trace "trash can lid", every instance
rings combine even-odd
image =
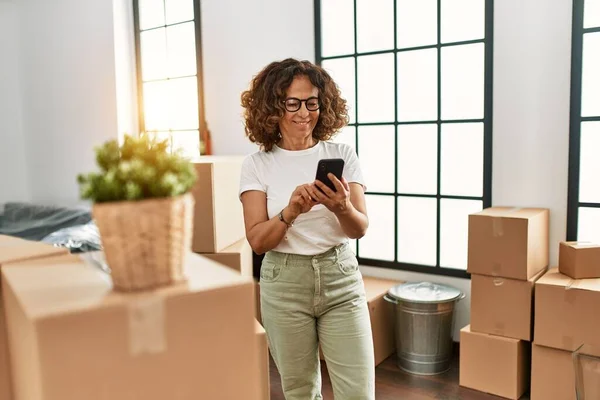
[[[463,293],[458,289],[450,286],[428,282],[411,282],[397,285],[391,288],[388,293],[392,297],[397,300],[408,301],[420,303],[441,303],[453,301],[459,299]]]

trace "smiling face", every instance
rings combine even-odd
[[[286,111],[284,115],[279,122],[279,126],[283,141],[288,142],[297,143],[306,141],[312,144],[312,132],[318,121],[320,110],[309,111],[309,108],[313,109],[315,99],[308,100],[308,109],[307,102],[301,101],[300,108],[296,111]],[[312,98],[318,98],[319,94],[318,88],[313,85],[307,76],[302,75],[294,78],[286,93],[286,99],[293,98],[304,100]]]

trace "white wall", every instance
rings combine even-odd
[[[135,97],[135,80],[130,74],[134,67],[132,42],[131,7],[129,0],[102,1],[57,0],[50,2],[42,0],[22,0],[19,4],[23,15],[27,16],[20,25],[4,24],[0,29],[17,31],[19,39],[17,47],[12,35],[3,35],[3,54],[20,51],[22,83],[21,91],[12,86],[12,93],[22,96],[22,119],[11,107],[3,108],[13,118],[5,120],[11,124],[10,134],[18,138],[16,126],[22,124],[22,140],[17,142],[5,140],[13,148],[26,147],[28,173],[23,172],[21,179],[11,172],[9,189],[4,191],[6,199],[21,198],[28,193],[24,190],[18,191],[12,181],[28,182],[31,189],[31,199],[36,202],[70,204],[78,201],[79,195],[75,178],[78,173],[95,169],[93,146],[128,132],[137,132]],[[204,77],[207,120],[213,136],[213,148],[216,154],[248,154],[257,148],[244,137],[241,114],[240,95],[255,74],[271,61],[292,57],[314,61],[313,2],[306,0],[303,5],[275,0],[238,1],[234,0],[202,0]],[[0,96],[0,104],[11,102],[13,97],[2,92]],[[0,159],[0,172],[15,163]],[[2,67],[16,69],[16,63]],[[18,152],[11,152],[12,157],[18,158]],[[290,20],[296,21],[290,30]],[[16,81],[6,81],[14,86]]]
[[[91,1],[69,0],[20,0],[22,16],[19,26],[20,52],[22,87],[22,121],[26,143],[32,200],[36,202],[68,204],[77,202],[79,195],[76,179],[77,174],[95,169],[93,147],[108,139],[117,137],[117,127],[113,14],[113,2],[100,0]]]
[[[0,60],[0,120],[0,204],[9,201],[29,201],[31,196],[29,183],[28,166],[26,158],[25,145],[21,121],[21,102],[18,41],[19,5],[15,2],[0,1]]]
[[[557,266],[558,242],[566,238],[570,93],[571,36],[572,0],[555,1],[550,8],[545,0],[496,1],[495,18],[494,108],[493,190],[492,197],[494,205],[529,206],[550,208],[550,263]]]
[[[567,200],[571,30],[572,0],[555,1],[550,8],[545,0],[504,0],[495,2],[494,29],[493,162],[492,205],[526,206],[545,207],[551,209],[550,224],[550,264],[557,265],[558,242],[566,237],[566,212]],[[363,274],[395,279],[412,280],[426,280],[452,285],[466,292],[467,298],[458,305],[454,339],[459,340],[459,329],[470,321],[470,280],[393,271],[370,267],[362,267]]]
[[[268,63],[290,57],[314,61],[314,34],[313,1],[305,0],[298,1],[264,0],[243,1],[237,0],[202,0],[202,33],[204,84],[206,117],[212,136],[214,154],[244,155],[256,151],[257,147],[248,141],[244,135],[240,102],[241,92],[247,88],[252,78]]]
[[[115,75],[117,118],[117,123],[119,139],[122,140],[125,134],[134,135],[139,132],[139,126],[137,116],[138,111],[137,104],[137,90],[134,33],[133,24],[133,4],[132,0],[113,0],[114,42],[115,64]]]

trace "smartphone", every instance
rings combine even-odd
[[[337,191],[332,181],[326,176],[330,173],[337,177],[337,179],[341,181],[343,171],[344,167],[344,160],[340,158],[333,158],[331,159],[323,159],[319,160],[317,168],[316,179],[322,182],[326,185],[333,191]],[[318,186],[316,187],[321,190]]]

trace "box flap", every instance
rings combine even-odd
[[[547,273],[548,269],[546,268],[545,268],[540,271],[540,272],[528,279],[529,282],[533,285]]]
[[[595,291],[600,291],[600,278],[590,279],[573,279],[565,275],[560,273],[557,267],[551,269],[537,281],[536,285],[560,286],[566,289],[571,289]]]
[[[369,277],[364,276],[363,279],[367,300],[370,301],[376,298],[384,295],[393,287],[400,284],[405,283],[402,281],[392,280]]]
[[[600,248],[600,244],[595,243],[591,242],[577,241],[573,241],[569,242],[560,242],[560,244],[563,244],[571,248],[576,249],[598,248]]]
[[[20,239],[15,241],[9,240],[5,240],[3,245],[0,248],[0,266],[7,263],[18,262],[34,258],[56,255],[65,254],[69,251],[66,248],[56,247],[45,243],[21,240]]]
[[[263,326],[257,321],[259,320],[255,320],[255,333],[258,335],[262,335],[266,334],[266,332]]]
[[[493,217],[512,218],[522,218],[526,219],[537,216],[539,214],[547,211],[547,209],[541,208],[531,208],[509,207],[491,207],[471,215],[476,215]]]
[[[232,244],[228,246],[221,251],[216,254],[238,254],[243,253],[245,249],[250,247],[250,245],[246,238],[243,238]]]
[[[3,246],[10,244],[26,242],[25,240],[17,237],[5,235],[0,235],[0,247]]]
[[[484,337],[497,341],[517,344],[522,340],[518,339],[512,338],[507,337],[476,332],[471,331],[471,325],[469,324],[461,329],[460,332],[468,334],[473,335]]]
[[[235,271],[205,257],[189,253],[185,271],[188,281],[147,291],[125,293],[113,291],[112,283],[108,274],[84,261],[74,262],[59,259],[57,263],[52,265],[45,264],[41,265],[35,261],[21,263],[17,266],[8,266],[1,271],[6,284],[10,286],[16,294],[27,315],[33,318],[39,318],[66,313],[70,313],[97,308],[127,305],[134,296],[174,297],[191,293],[244,284],[253,285],[253,278],[241,276]]]

